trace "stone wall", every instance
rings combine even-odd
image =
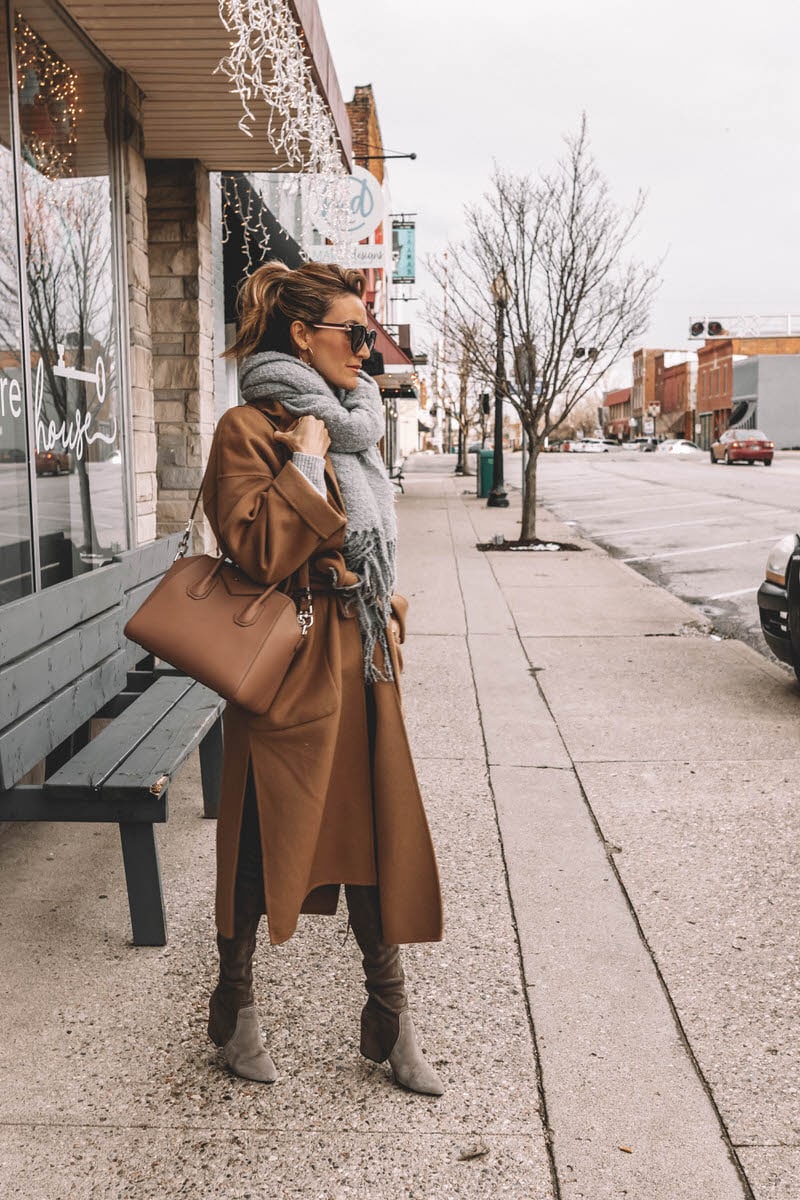
[[[153,374],[149,303],[147,183],[144,158],[141,119],[142,93],[134,82],[126,77],[123,90],[123,153],[130,375],[133,440],[133,479],[136,510],[134,523],[137,544],[146,543],[156,537],[156,438],[153,399]]]
[[[211,215],[208,171],[193,160],[147,160],[148,245],[155,423],[157,440],[157,534],[161,536],[182,527],[186,522],[207,461],[215,420],[214,406]],[[195,529],[195,548],[209,548],[210,538],[201,514]]]

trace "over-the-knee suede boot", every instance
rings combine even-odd
[[[235,1073],[250,1080],[271,1083],[278,1077],[275,1066],[263,1043],[257,1009],[254,1004],[252,965],[259,922],[264,912],[263,890],[261,886],[236,881],[234,936],[230,939],[217,934],[220,963],[219,981],[210,998],[208,1032],[212,1041],[222,1048],[226,1062]]]
[[[443,1094],[444,1088],[436,1072],[427,1062],[418,1044],[406,996],[404,975],[399,946],[385,943],[382,937],[378,888],[347,884],[345,890],[351,926],[362,954],[368,1000],[361,1014],[361,1053],[372,1061],[383,1062],[388,1059],[397,1082],[412,1091],[437,1096]]]

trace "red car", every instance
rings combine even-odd
[[[722,434],[717,442],[713,443],[710,449],[711,464],[722,462],[730,465],[736,462],[746,462],[750,464],[757,462],[763,462],[765,466],[771,466],[774,455],[774,443],[768,440],[765,434],[759,430],[745,429],[729,429]]]
[[[74,461],[71,452],[43,451],[37,450],[35,456],[35,467],[37,475],[51,474],[74,473]]]

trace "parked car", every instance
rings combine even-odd
[[[46,474],[57,475],[63,473],[73,473],[75,469],[73,456],[70,452],[44,451],[36,451],[35,458],[35,468],[37,476]]]
[[[651,436],[639,436],[622,443],[624,449],[628,450],[645,451],[651,451],[655,450],[657,443],[655,438]]]
[[[775,544],[769,554],[766,565],[765,578],[758,591],[757,598],[762,631],[768,646],[779,659],[791,666],[800,681],[800,538],[795,532],[786,535]]]
[[[591,453],[608,453],[609,447],[601,439],[595,438],[584,438],[577,439],[571,443],[571,450],[574,452]]]
[[[759,430],[743,429],[730,429],[723,432],[718,441],[714,442],[710,449],[710,457],[712,464],[723,462],[729,465],[742,461],[752,464],[759,461],[770,467],[774,456],[774,443],[768,440],[766,435]]]
[[[670,439],[663,442],[659,443],[658,448],[659,452],[689,457],[704,454],[700,446],[688,439]]]

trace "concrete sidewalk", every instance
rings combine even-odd
[[[5,1037],[0,1048],[0,1195],[33,1200],[200,1197],[306,1198],[482,1197],[659,1200],[798,1200],[800,1163],[798,1015],[797,690],[783,673],[737,643],[711,642],[689,608],[592,547],[570,554],[480,553],[474,542],[516,530],[518,510],[486,510],[445,460],[418,459],[400,503],[402,585],[412,601],[404,687],[410,732],[442,869],[447,921],[445,942],[407,951],[412,998],[422,1039],[449,1089],[440,1101],[408,1095],[356,1054],[361,973],[352,937],[343,947],[344,919],[303,918],[299,933],[285,948],[260,947],[257,981],[264,1024],[281,1079],[268,1088],[229,1077],[204,1035],[205,1004],[213,979],[213,825],[202,820],[197,763],[191,760],[171,789],[171,818],[159,834],[171,933],[165,949],[131,949],[116,829],[18,825],[0,836],[0,899]],[[548,536],[567,533],[546,517]]]

